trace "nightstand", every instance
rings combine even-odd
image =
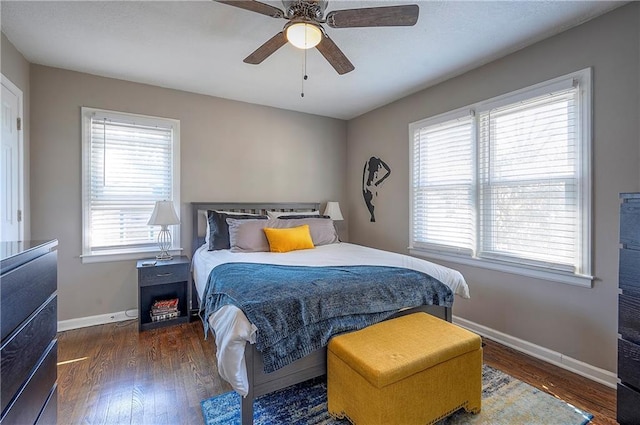
[[[141,260],[137,261],[139,297],[139,331],[152,329],[189,322],[188,302],[190,294],[190,259],[184,255],[168,260]],[[179,315],[175,317],[156,321],[151,320],[151,309],[154,302],[158,300],[164,300],[177,298]],[[145,264],[156,261],[154,265],[143,265]]]

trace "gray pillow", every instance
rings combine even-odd
[[[229,231],[230,248],[231,252],[266,252],[270,251],[269,244],[263,230],[265,227],[274,228],[288,228],[297,227],[305,224],[309,225],[310,232],[314,246],[319,246],[339,242],[338,236],[335,228],[333,220],[324,218],[284,219],[254,220],[249,219],[237,220],[230,217],[226,219]]]
[[[261,219],[266,220],[268,217],[254,214],[241,214],[226,212],[221,212],[212,210],[208,210],[207,213],[209,232],[209,242],[208,251],[228,249],[230,248],[230,243],[228,227],[226,220],[227,217],[232,217],[239,220],[244,219]]]
[[[267,220],[270,222],[275,221],[275,225],[271,226],[271,222],[269,227],[282,228],[288,228],[300,226],[305,224],[309,225],[310,233],[314,246],[320,246],[340,242],[334,225],[334,221],[326,218],[312,217],[307,218],[285,219],[281,218],[274,220]]]
[[[232,218],[227,218],[226,220],[228,227],[230,246],[230,252],[267,252],[271,250],[263,229],[270,226],[276,220],[252,219],[245,219],[239,220]]]

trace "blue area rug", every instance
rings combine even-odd
[[[484,365],[483,370],[482,412],[476,415],[460,411],[439,422],[438,425],[483,424],[488,425],[537,424],[580,425],[589,423],[593,416],[576,408],[569,404],[491,367]],[[323,377],[304,382],[261,397],[254,401],[254,425],[348,425],[349,421],[332,419],[327,411],[326,400],[326,381]],[[223,425],[240,424],[239,412],[240,396],[234,392],[230,392],[205,400],[201,403],[205,425]]]

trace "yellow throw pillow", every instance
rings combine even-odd
[[[298,250],[314,248],[314,247],[309,228],[309,224],[296,227],[279,229],[275,228],[265,228],[263,229],[269,244],[271,252],[278,252],[280,253]]]

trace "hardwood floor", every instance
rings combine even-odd
[[[216,366],[214,342],[211,337],[205,342],[201,323],[197,322],[138,333],[136,320],[85,328],[59,333],[58,370],[58,424],[203,424],[200,400],[231,390],[230,386],[219,377]],[[485,340],[484,357],[486,363],[535,386],[595,415],[593,424],[615,424],[615,390],[520,353],[489,340]]]
[[[489,339],[483,338],[485,345],[483,349],[483,357],[485,363],[554,396],[594,415],[591,423],[601,425],[617,424],[616,418],[616,391],[613,389],[543,361],[534,358],[502,345]]]

